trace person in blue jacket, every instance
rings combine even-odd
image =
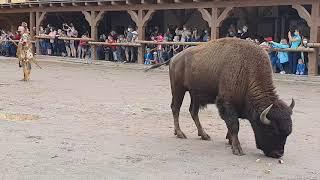
[[[287,72],[285,72],[283,67],[289,60],[288,52],[278,52],[277,54],[277,58],[276,65],[280,70],[280,74],[284,74]],[[280,43],[278,43],[271,41],[272,47],[275,48],[283,49],[291,47],[288,44],[287,40],[285,39],[281,39]]]

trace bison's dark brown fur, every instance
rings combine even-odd
[[[268,54],[261,48],[253,43],[238,39],[225,38],[214,41],[195,47],[189,48],[175,56],[170,63],[169,70],[172,94],[172,102],[171,106],[174,118],[175,134],[180,138],[187,138],[181,130],[179,126],[179,114],[181,105],[186,91],[189,91],[191,98],[191,102],[189,110],[198,130],[198,135],[205,140],[209,140],[210,138],[201,126],[198,115],[199,108],[209,104],[216,104],[221,118],[225,121],[228,128],[227,138],[232,146],[233,153],[237,155],[244,155],[238,139],[239,123],[238,118],[249,119],[255,134],[257,148],[261,149],[267,156],[276,157],[281,157],[284,152],[284,147],[287,136],[292,132],[292,124],[291,115],[294,102],[289,106],[279,99],[275,91],[272,79],[272,70]]]

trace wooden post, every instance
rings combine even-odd
[[[34,12],[30,12],[29,23],[29,27],[31,39],[34,40],[35,32],[34,28],[36,25],[36,19],[35,14]],[[37,51],[36,50],[36,46],[38,45],[35,45],[39,42],[36,42],[34,46],[33,47],[33,52]]]
[[[318,21],[320,16],[319,12],[320,6],[320,4],[318,0],[314,0],[313,4],[312,5],[311,16],[311,20],[310,25],[311,23],[310,30],[310,41],[313,42],[318,42],[319,38],[318,40],[319,30],[318,32],[319,23]],[[309,75],[313,75],[314,76],[318,75],[318,70],[319,52],[319,48],[315,48],[315,53],[310,53],[309,56],[309,65],[308,67],[309,71]]]
[[[102,18],[103,18],[103,13],[104,15],[105,11],[92,11],[90,12],[84,11],[81,12],[84,14],[85,18],[89,24],[91,29],[91,37],[93,40],[94,41],[98,41],[98,25]],[[91,56],[92,60],[97,60],[97,50],[96,45],[91,45]]]
[[[283,15],[281,18],[281,39],[284,38],[285,38],[285,18]]]
[[[151,19],[152,15],[155,11],[156,10],[148,10],[145,14],[144,10],[132,11],[134,10],[127,10],[128,14],[130,15],[132,19],[135,23],[137,27],[138,33],[138,40],[145,40],[145,27],[148,21]],[[143,65],[144,61],[145,45],[141,45],[143,46],[138,47],[138,63]]]
[[[36,27],[36,23],[35,20],[36,22],[35,17],[36,19],[35,14],[34,12],[30,12],[29,23],[30,28],[29,26],[29,28],[31,37],[33,38],[35,34],[34,27]]]

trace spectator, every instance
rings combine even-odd
[[[134,62],[134,47],[130,46],[127,46],[126,49],[125,53],[126,55],[126,62]],[[128,43],[132,43],[133,41],[133,29],[130,27],[128,27],[126,38]]]
[[[118,33],[117,35],[116,31],[112,30],[110,33],[110,36],[112,36],[113,40],[117,40],[118,38]]]
[[[117,46],[116,51],[117,51],[118,61],[123,62],[125,61],[125,52],[126,46]],[[117,39],[117,43],[127,43],[126,39],[125,39],[124,35],[119,35],[119,38]]]
[[[159,44],[157,46],[157,51],[159,62],[160,63],[162,63],[163,60],[162,55],[163,45]],[[162,35],[160,33],[156,38],[156,42],[163,42],[163,38],[164,39]]]
[[[273,39],[272,37],[268,37],[263,40],[265,40],[264,42],[260,44],[260,48],[261,47],[267,51],[270,58],[270,59],[272,66],[274,72],[276,72],[276,65],[277,59],[278,59],[275,51],[271,51],[270,49],[271,45],[270,43],[274,40]]]
[[[104,59],[105,61],[105,47],[103,45],[99,45],[99,47],[98,45],[96,49],[97,51],[97,57],[99,60],[103,60]],[[105,34],[101,34],[103,35],[100,35],[98,41],[100,42],[104,42],[106,41],[106,37]]]
[[[75,41],[74,40],[70,40],[70,45],[72,57],[76,57],[77,53]],[[78,36],[78,32],[75,28],[73,24],[71,22],[70,27],[70,36],[73,38],[77,38]]]
[[[151,52],[150,48],[147,48],[146,51],[146,53],[144,57],[145,57],[145,62],[144,63],[145,65],[149,65],[153,63],[151,62],[153,58],[153,54]]]
[[[116,46],[112,45],[108,45],[107,49],[107,53],[106,51],[108,59],[110,60],[112,59],[114,61],[118,61],[116,50]],[[116,39],[115,41],[111,35],[109,35],[106,41],[108,43],[112,43],[110,44],[115,43],[116,43]],[[110,58],[110,54],[111,56],[113,58]]]
[[[155,63],[159,63],[159,60],[157,52],[153,52],[153,60]]]
[[[46,43],[44,39],[40,39],[39,42],[40,53],[43,55],[46,55],[47,54],[47,50]],[[40,26],[39,30],[39,34],[37,35],[41,36],[45,36],[46,35],[45,32],[45,28],[44,30],[43,26]]]
[[[89,49],[89,45],[87,41],[85,40],[80,40],[78,48],[78,57],[81,59],[85,59],[85,57]],[[81,38],[85,38],[84,39],[88,38],[88,33],[84,33],[86,34],[83,34]]]
[[[204,30],[204,34],[202,40],[204,42],[206,42],[210,41],[210,36],[208,30]]]
[[[298,59],[298,63],[296,69],[296,75],[304,75],[305,67],[305,65],[302,59]]]
[[[226,37],[236,37],[237,33],[236,35],[236,29],[234,25],[232,23],[228,29],[228,33],[227,33]]]
[[[198,29],[196,28],[194,28],[191,36],[191,42],[199,42],[200,40],[200,36],[198,32]]]
[[[65,57],[66,55],[66,51],[65,42],[64,40],[58,39],[57,42],[57,53],[56,53],[57,55]],[[66,37],[66,34],[60,29],[58,29],[57,34],[56,38],[57,37]]]
[[[173,55],[175,55],[179,53],[181,50],[182,52],[182,47],[179,45],[173,45]],[[173,42],[179,42],[180,40],[179,41],[179,36],[175,36]]]
[[[50,37],[49,41],[49,45],[47,54],[49,55],[53,55],[54,54],[55,44],[56,32],[52,26],[50,29],[50,31],[48,35]]]
[[[296,28],[292,34],[289,30],[288,35],[289,41],[291,45],[290,48],[297,48],[299,47],[301,43],[301,40],[300,31],[297,29]],[[299,52],[292,52],[290,53],[289,54],[289,63],[290,73],[292,73],[292,74],[296,72],[297,62],[301,57],[301,53]]]
[[[277,55],[276,65],[280,70],[280,74],[284,74],[287,72],[285,72],[283,67],[288,61],[288,52],[278,52]],[[279,42],[281,43],[278,43],[271,41],[272,47],[277,48],[283,49],[288,48],[289,48],[289,46],[286,39],[283,39]]]
[[[187,41],[187,37],[190,36],[191,36],[191,32],[189,31],[185,25],[184,25],[182,30],[179,30],[178,27],[175,31],[176,35],[180,36],[181,37],[180,40],[181,42],[185,42]]]
[[[242,39],[245,39],[249,37],[248,32],[248,27],[247,26],[243,26],[242,30],[239,36],[241,40]]]
[[[165,37],[167,41],[172,41],[173,39],[173,35],[168,27],[166,34],[165,32],[164,37]]]

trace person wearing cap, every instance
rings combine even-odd
[[[261,42],[260,47],[261,47],[266,50],[267,50],[267,51],[269,55],[270,59],[273,69],[274,73],[276,71],[276,67],[275,69],[277,59],[276,52],[272,51],[270,51],[271,45],[271,41],[272,43],[273,39],[272,37],[268,37],[263,39],[266,41],[262,43]]]
[[[20,32],[21,37],[19,41],[16,55],[17,55],[19,62],[19,67],[23,67],[23,72],[24,76],[23,80],[27,82],[30,78],[31,68],[31,61],[33,60],[34,56],[34,55],[32,51],[32,45],[29,33],[27,29],[25,28],[27,25],[26,23],[22,23],[23,26],[19,26],[18,29],[19,34]]]
[[[285,72],[283,67],[289,60],[288,56],[288,52],[277,52],[277,58],[278,58],[276,62],[276,66],[280,69],[280,74],[284,74],[287,72]],[[286,39],[281,39],[280,43],[278,43],[271,41],[272,46],[273,48],[277,48],[282,49],[289,48],[289,46]]]

